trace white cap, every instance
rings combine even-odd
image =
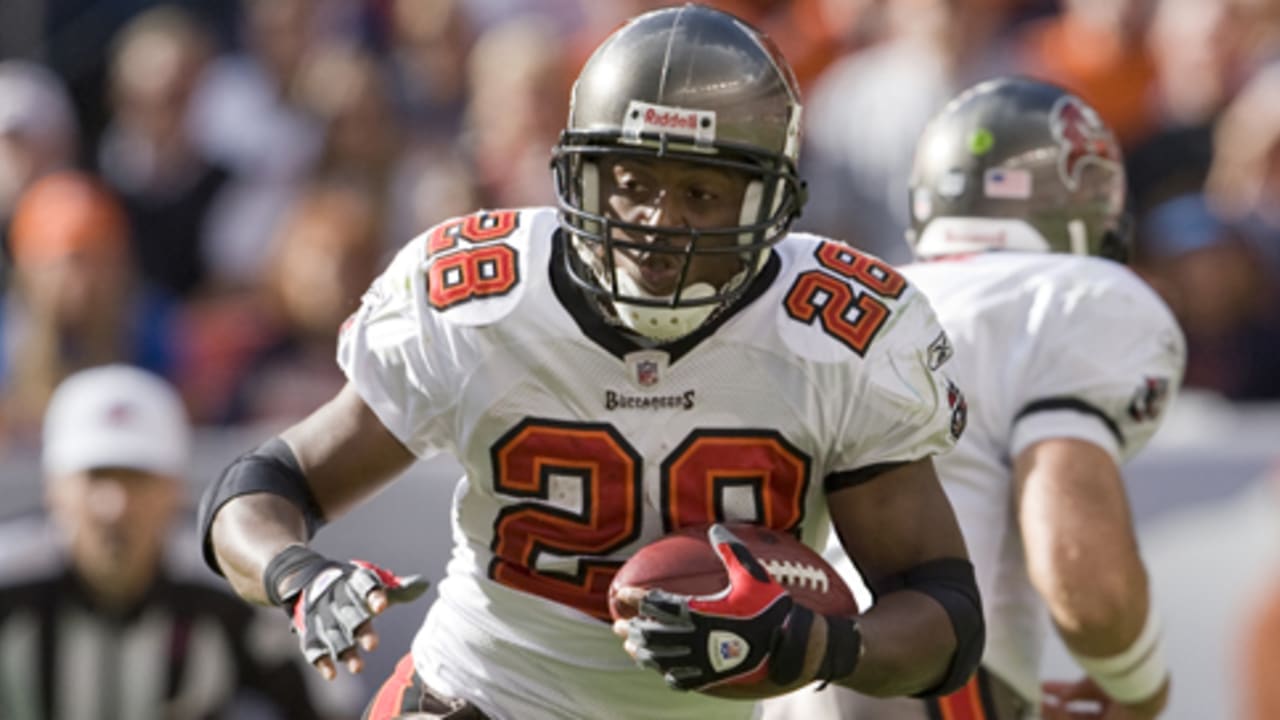
[[[188,470],[191,429],[184,405],[171,384],[151,373],[128,365],[108,365],[77,372],[63,381],[54,392],[44,417],[43,464],[46,476],[56,476],[98,468],[127,468],[180,477]]]

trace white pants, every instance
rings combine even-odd
[[[970,717],[976,720],[1031,720],[1039,716],[1030,702],[1020,697],[1004,682],[981,668],[965,687],[944,698],[927,700],[909,697],[875,698],[859,694],[842,687],[831,685],[819,692],[815,684],[784,696],[763,701],[761,720],[948,720],[954,717]]]

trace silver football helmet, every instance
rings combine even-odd
[[[589,58],[575,83],[567,126],[554,152],[553,161],[563,234],[569,238],[571,251],[565,253],[571,278],[599,299],[614,321],[658,341],[672,340],[697,329],[718,309],[735,299],[764,266],[771,246],[781,238],[802,207],[806,194],[796,169],[800,138],[801,107],[794,75],[767,37],[729,14],[700,5],[688,4],[642,14],[611,34]],[[606,217],[600,195],[601,158],[627,155],[666,158],[742,171],[750,178],[736,226],[717,228],[653,228]],[[614,264],[614,250],[672,253],[682,263],[680,288],[668,296],[650,296]],[[695,255],[726,252],[739,254],[743,269],[722,287],[683,283]],[[644,244],[626,239],[626,234],[679,236],[681,242]],[[732,247],[724,247],[724,236],[737,237]]]
[[[906,235],[918,258],[995,249],[1024,250],[1094,255],[1125,261],[1128,255],[1130,224],[1125,208],[1125,177],[1119,144],[1093,108],[1060,87],[1026,78],[1006,77],[981,82],[958,95],[930,122],[918,143],[910,185],[911,226]]]

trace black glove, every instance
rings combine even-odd
[[[725,685],[749,686],[768,680],[779,686],[788,686],[800,679],[814,616],[813,610],[796,603],[781,584],[773,580],[737,537],[720,524],[714,524],[707,534],[729,576],[729,586],[719,593],[701,596],[678,595],[658,589],[648,590],[639,604],[637,616],[627,621],[627,640],[638,663],[662,672],[668,685],[677,690],[702,690]],[[828,649],[816,679],[843,677],[853,670],[861,643],[853,619],[831,617]]]
[[[369,593],[378,589],[384,590],[390,603],[411,602],[425,592],[430,583],[419,576],[401,577],[365,561],[338,562],[327,558],[302,545],[290,545],[275,556],[264,571],[263,580],[268,597],[273,604],[280,606],[290,615],[294,632],[298,635],[301,648],[309,663],[328,656],[336,663],[341,654],[355,647],[355,635],[357,628],[374,616],[367,603]]]

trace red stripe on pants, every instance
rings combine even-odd
[[[368,720],[389,720],[402,714],[405,694],[413,684],[414,665],[411,654],[406,654],[398,663],[392,674],[379,690],[372,704]]]
[[[979,685],[979,676],[976,672],[968,683],[960,689],[948,695],[941,697],[937,701],[942,720],[989,720],[988,716],[984,710]]]

